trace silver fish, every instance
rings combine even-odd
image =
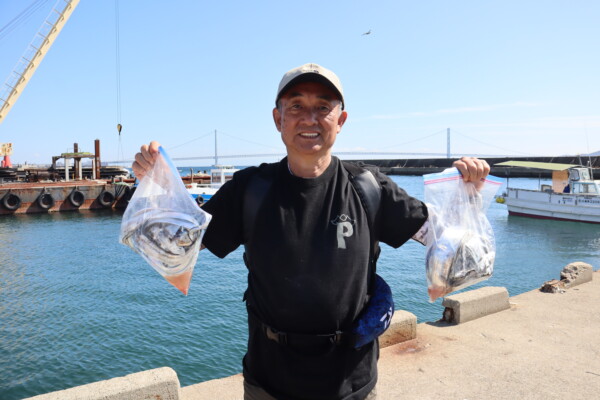
[[[485,232],[474,232],[461,227],[447,227],[428,250],[426,257],[426,270],[429,283],[429,291],[431,300],[445,295],[488,278],[492,275],[495,256],[495,247],[493,241],[493,234],[488,222]]]
[[[205,219],[203,214],[199,214],[195,217],[188,214],[181,213],[166,209],[156,208],[147,208],[139,211],[130,217],[122,235],[122,242],[132,248],[160,273],[164,275],[174,275],[180,273],[196,263],[200,245],[204,231]]]

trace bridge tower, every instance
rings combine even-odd
[[[448,159],[451,158],[451,139],[450,128],[447,128],[447,157]]]

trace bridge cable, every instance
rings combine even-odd
[[[185,142],[178,145],[172,146],[168,148],[169,151],[184,146],[188,144],[206,137],[214,135],[214,132],[210,132],[208,133]]]
[[[386,148],[391,148],[401,146],[418,141],[419,141],[432,137],[441,133],[446,132],[446,130],[441,130],[432,134],[422,137],[398,144],[389,146],[386,146]]]
[[[229,134],[225,133],[226,132],[219,131],[219,133],[232,138],[245,142],[252,144],[277,150],[279,150],[282,148],[269,145],[263,144],[245,139]]]
[[[457,129],[452,129],[452,133],[456,133],[469,139],[488,146],[500,149],[506,151],[523,155],[528,156],[534,155],[536,154],[530,153],[526,153],[505,148],[491,144],[469,136],[456,130]]]

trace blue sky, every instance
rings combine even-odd
[[[142,144],[153,139],[160,141],[174,158],[208,156],[214,153],[213,131],[219,132],[219,155],[285,153],[271,116],[276,88],[284,71],[307,62],[315,62],[335,71],[343,82],[349,118],[336,143],[335,152],[384,151],[446,154],[446,128],[452,129],[452,154],[513,155],[547,155],[576,154],[600,151],[600,2],[596,1],[317,1],[169,1],[120,0],[121,138],[117,133],[115,1],[82,0],[26,89],[0,127],[0,142],[13,142],[13,162],[50,163],[52,156],[71,150],[75,141],[83,151],[93,151],[94,138],[102,141],[102,161],[130,160]],[[0,31],[0,80],[4,82],[56,1],[40,1],[41,8],[13,29]],[[35,0],[0,0],[0,29]],[[278,157],[219,160],[244,166],[274,160]],[[208,165],[212,160],[178,161],[178,165]]]

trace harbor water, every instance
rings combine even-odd
[[[0,400],[18,399],[163,366],[172,367],[177,373],[182,386],[239,373],[246,344],[246,316],[242,296],[247,282],[241,248],[222,261],[205,250],[200,253],[188,295],[184,296],[161,277],[133,251],[117,242],[122,213],[115,211],[88,211],[39,215],[16,215],[0,218]],[[493,277],[475,286],[506,286],[511,296],[537,288],[545,281],[557,278],[565,265],[574,261],[588,262],[597,270],[600,266],[600,226],[591,224],[508,217],[505,205],[493,203],[487,213],[496,235],[497,253]],[[410,242],[398,249],[383,246],[377,270],[392,287],[397,308],[417,314],[418,322],[439,320],[442,314],[441,299],[432,304],[428,301],[424,264],[424,247],[415,242]],[[423,198],[423,177],[391,177],[415,197]],[[537,179],[512,179],[511,186],[536,187]]]

